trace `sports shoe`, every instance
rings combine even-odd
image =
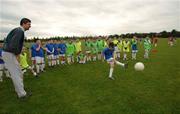
[[[125,63],[124,66],[125,69],[129,68],[128,67],[128,63]]]
[[[109,79],[114,80],[115,80],[114,77],[109,77]]]
[[[32,92],[27,92],[25,96],[19,97],[20,100],[24,100],[30,97],[31,95],[32,97]]]

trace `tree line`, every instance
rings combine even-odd
[[[106,36],[71,36],[73,37],[65,36],[57,36],[46,38],[44,38],[34,37],[30,39],[26,39],[26,41],[31,42],[35,40],[36,39],[48,40],[49,39],[57,40],[64,39],[78,39],[76,38],[83,39],[92,38],[96,38],[100,37],[105,38],[105,37],[112,38],[116,37],[117,39],[118,37],[125,38],[133,38],[131,37],[135,36],[139,38],[152,37],[166,38],[171,37],[173,37],[180,38],[180,31],[178,31],[174,29],[172,31],[168,32],[164,30],[164,31],[158,33],[158,32],[142,33],[135,33],[137,32],[133,33],[119,34],[110,35]],[[0,39],[0,42],[3,42],[3,38],[1,41]]]

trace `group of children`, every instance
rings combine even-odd
[[[69,64],[69,65],[74,63],[75,62],[82,64],[84,64],[89,61],[103,60],[107,60],[111,67],[109,76],[112,80],[113,65],[116,64],[124,67],[128,66],[126,64],[116,61],[121,59],[121,54],[123,54],[123,60],[128,60],[127,54],[131,51],[132,55],[132,59],[134,60],[136,59],[136,55],[138,51],[138,37],[133,37],[130,41],[128,38],[124,39],[118,38],[108,38],[108,39],[100,37],[100,38],[85,39],[84,44],[80,39],[60,40],[48,40],[48,42],[41,42],[41,40],[37,39],[35,41],[32,45],[28,48],[23,47],[23,49],[18,59],[23,72],[24,73],[29,69],[33,74],[34,76],[38,77],[39,73],[45,71],[45,63],[46,58],[44,57],[47,57],[47,62],[49,67],[53,67],[60,64],[64,65]],[[144,47],[145,51],[144,58],[149,58],[149,53],[151,49],[151,42],[149,38],[148,37],[144,39]],[[4,67],[0,67],[0,82],[2,79],[2,72],[4,69]],[[31,67],[28,63],[28,60],[29,56],[31,59]],[[2,59],[0,57],[0,65],[4,64]],[[29,55],[27,52],[29,48]],[[1,50],[0,50],[1,53],[3,51]]]

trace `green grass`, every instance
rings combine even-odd
[[[70,66],[62,66],[54,68],[50,68],[46,70],[46,72],[41,74],[39,78],[35,78],[29,74],[26,74],[24,81],[25,87],[31,90],[33,94],[29,99],[22,101],[18,99],[15,93],[13,85],[10,79],[4,78],[4,81],[0,85],[0,113],[46,113],[48,114],[61,113],[78,114],[76,113],[89,114],[180,114],[180,46],[179,42],[173,47],[169,47],[167,44],[167,39],[159,40],[159,45],[156,49],[158,53],[151,53],[150,60],[143,60],[143,50],[141,46],[138,55],[138,60],[134,61],[129,60],[129,68],[126,70],[117,66],[115,67],[114,74],[116,80],[113,81],[108,79],[109,67],[107,63],[99,61],[97,62],[90,62],[84,65],[79,64],[75,64]],[[142,61],[145,65],[145,70],[142,72],[136,72],[133,67],[135,62]]]

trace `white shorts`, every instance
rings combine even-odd
[[[115,46],[114,49],[115,52],[118,52],[119,50],[117,46]]]
[[[31,60],[34,61],[35,59],[35,57],[31,57]]]
[[[60,54],[59,57],[65,57],[65,54]]]
[[[54,55],[54,59],[59,59],[59,55]]]
[[[87,54],[91,53],[91,51],[86,51]]]
[[[51,55],[47,55],[48,60],[53,60],[54,59],[54,55],[52,53]]]
[[[107,62],[111,64],[112,63],[114,62],[114,58],[110,58],[106,60]]]
[[[44,63],[44,58],[42,57],[35,57],[36,63],[36,64],[40,64]]]
[[[139,51],[137,50],[132,50],[133,53],[137,53]]]

